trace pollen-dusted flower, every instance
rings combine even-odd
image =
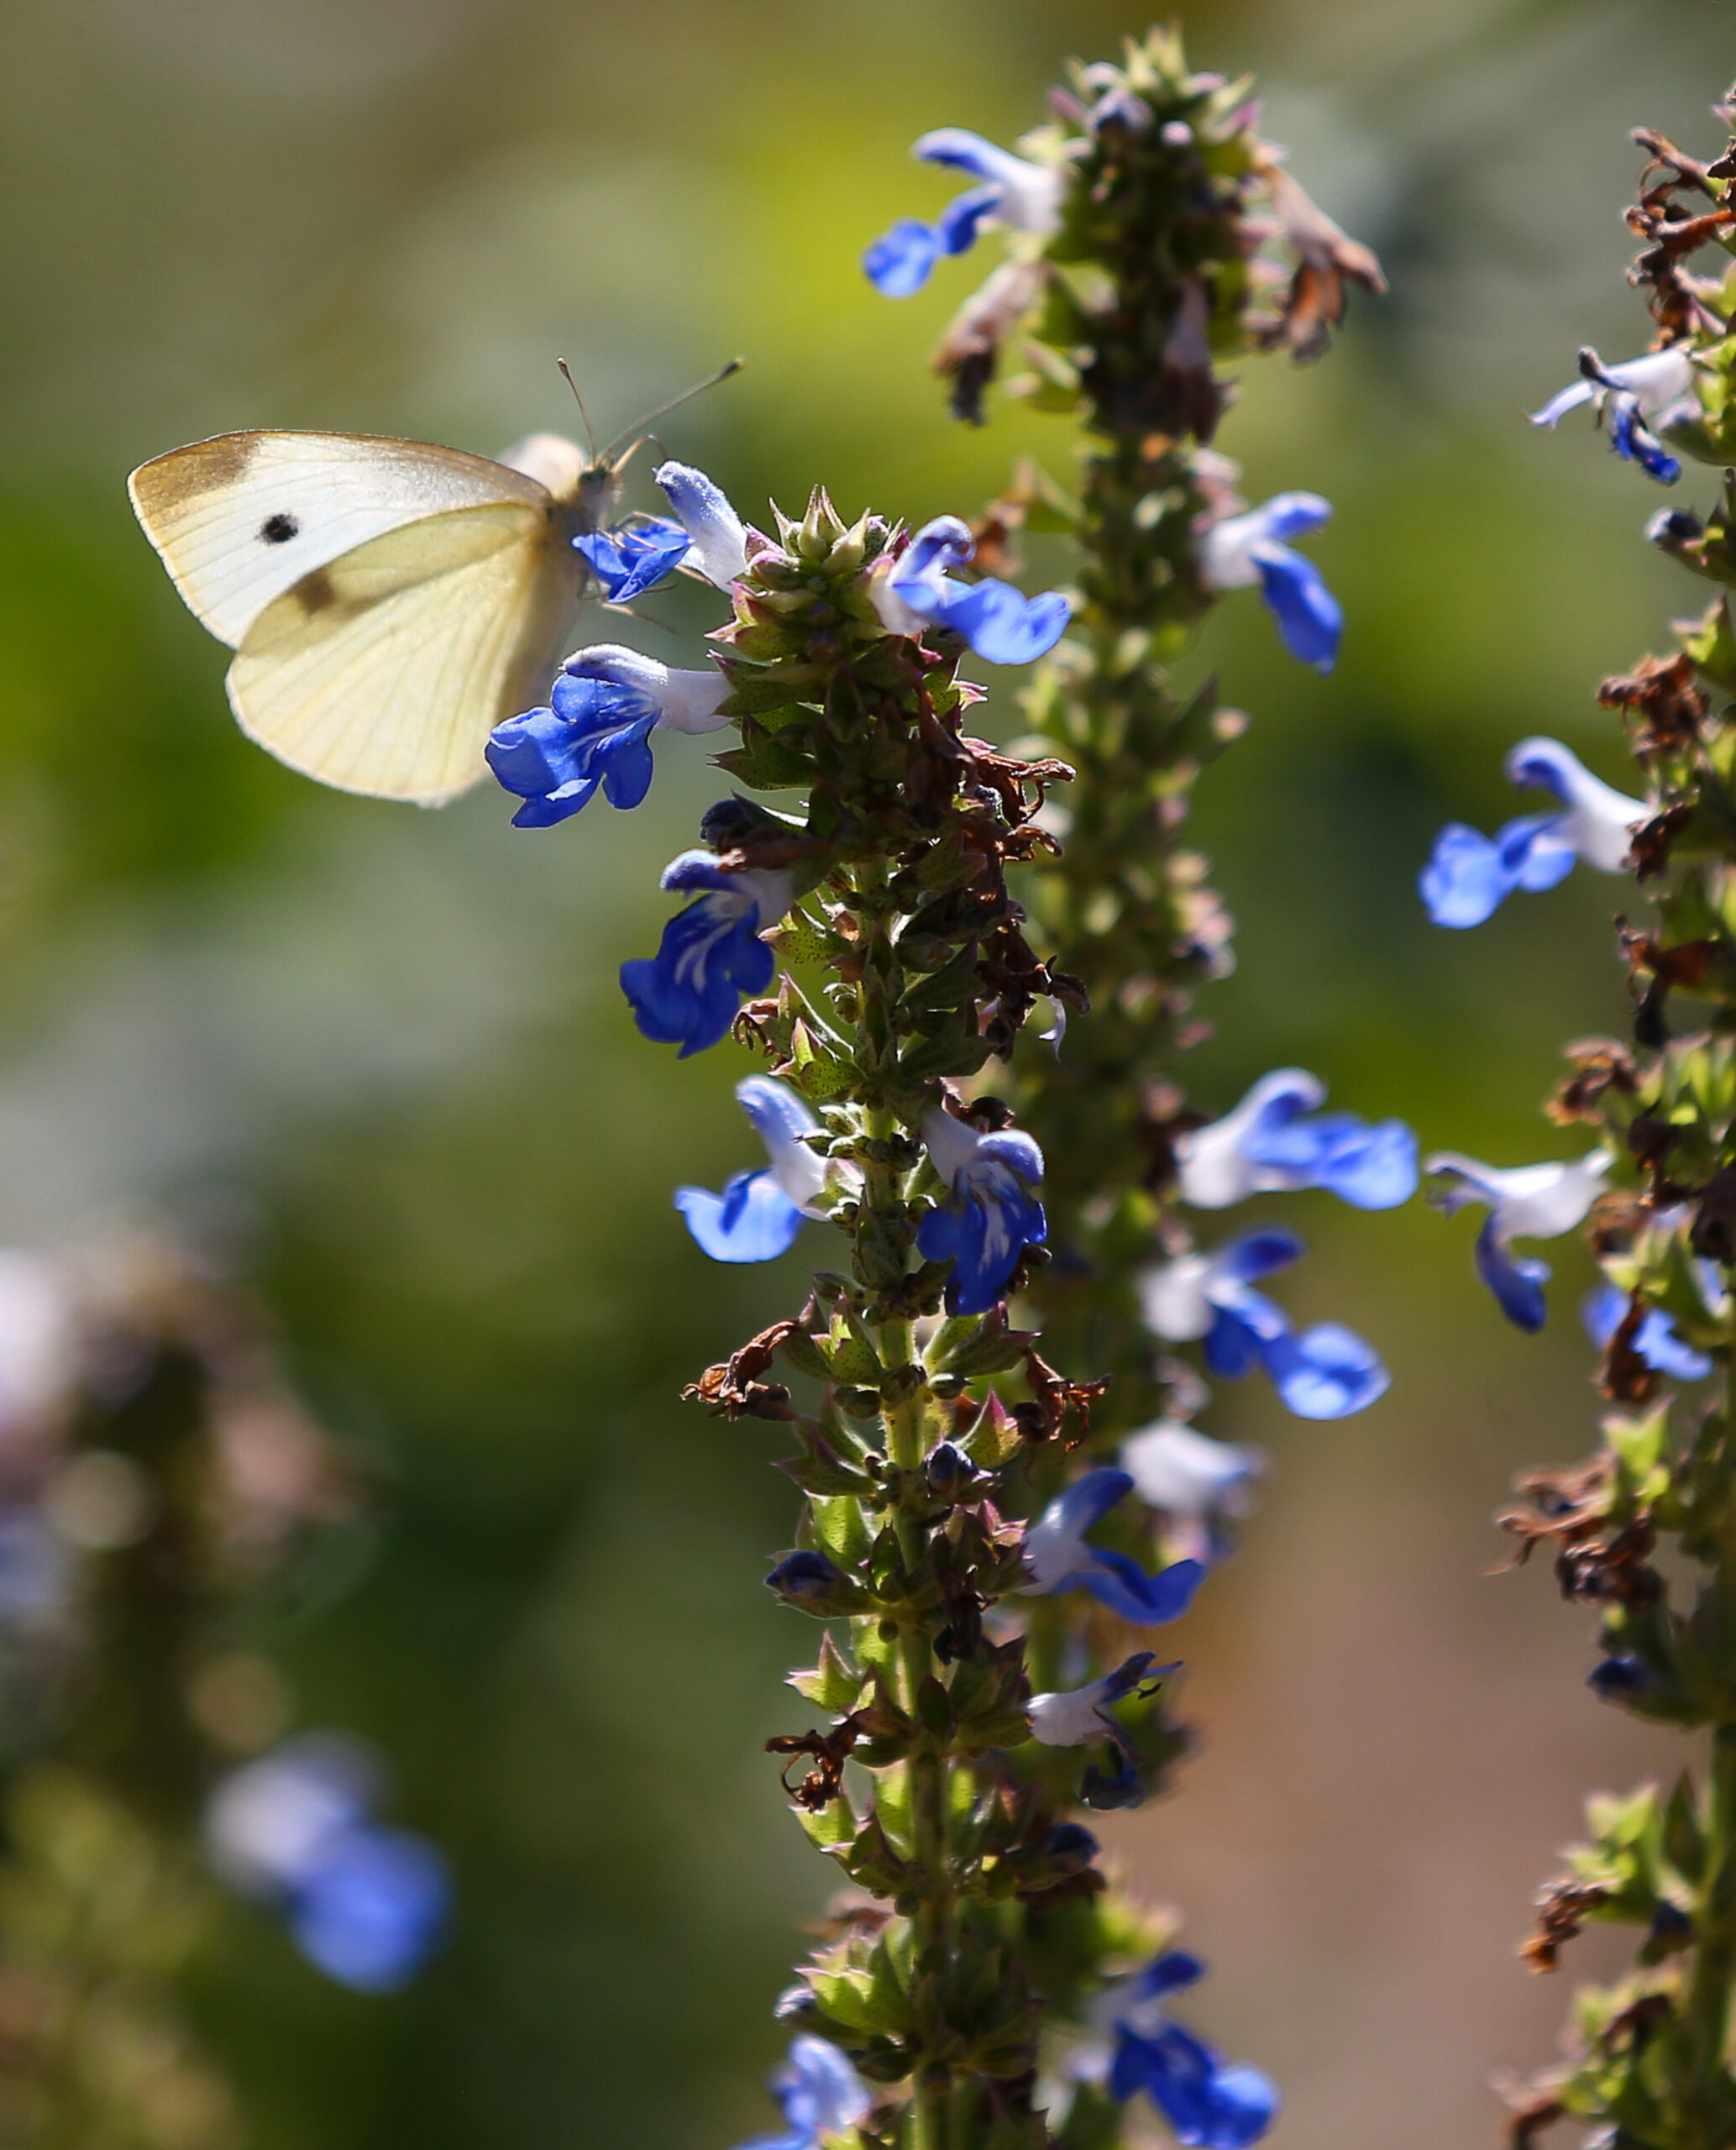
[[[1681,464],[1663,445],[1657,434],[1675,422],[1697,415],[1698,405],[1693,391],[1694,371],[1688,348],[1679,343],[1625,362],[1606,366],[1589,346],[1580,353],[1581,380],[1560,392],[1531,417],[1531,423],[1553,428],[1566,412],[1590,402],[1599,418],[1607,416],[1612,444],[1623,459],[1635,460],[1646,473],[1661,483],[1674,484],[1681,475]]]
[[[745,571],[747,531],[726,496],[708,476],[693,467],[668,460],[653,471],[653,478],[664,494],[692,545],[691,564],[718,587],[726,590]]]
[[[1368,1210],[1394,1207],[1408,1200],[1417,1185],[1417,1139],[1406,1124],[1395,1119],[1371,1125],[1351,1113],[1318,1113],[1326,1094],[1324,1084],[1303,1069],[1277,1069],[1257,1081],[1230,1114],[1181,1136],[1175,1145],[1179,1190],[1184,1201],[1206,1209],[1228,1207],[1256,1193],[1324,1188],[1354,1206]]]
[[[1289,653],[1325,674],[1334,669],[1342,634],[1343,612],[1314,563],[1285,542],[1322,527],[1331,517],[1330,505],[1319,495],[1298,491],[1277,495],[1255,508],[1210,523],[1201,536],[1200,576],[1207,589],[1223,592],[1258,585]]]
[[[1485,1202],[1491,1210],[1475,1245],[1476,1269],[1509,1320],[1530,1333],[1542,1329],[1547,1315],[1543,1288],[1551,1272],[1543,1261],[1514,1255],[1511,1242],[1516,1238],[1552,1238],[1572,1230],[1585,1219],[1614,1160],[1610,1150],[1600,1148],[1574,1162],[1554,1162],[1514,1168],[1497,1168],[1455,1152],[1440,1152],[1425,1161],[1425,1171],[1440,1182],[1429,1196],[1431,1203],[1450,1216],[1471,1203]]]
[[[1178,2142],[1192,2150],[1246,2150],[1266,2133],[1280,2105],[1277,2089],[1262,2073],[1247,2065],[1227,2065],[1214,2048],[1169,2017],[1164,2005],[1170,1995],[1195,1983],[1204,1975],[1204,1965],[1187,1952],[1169,1950],[1135,1974],[1118,2000],[1114,2019],[1115,2046],[1109,2085],[1112,2096],[1123,2102],[1143,2091],[1163,2116]]]
[[[577,536],[572,543],[590,564],[608,602],[623,606],[658,585],[679,566],[690,550],[692,541],[681,526],[659,518],[648,518],[639,522]]]
[[[1022,1587],[1025,1595],[1051,1595],[1083,1587],[1121,1619],[1135,1625],[1163,1624],[1184,1615],[1206,1571],[1197,1560],[1180,1560],[1150,1575],[1128,1555],[1088,1544],[1084,1535],[1132,1490],[1134,1481],[1126,1471],[1102,1466],[1087,1472],[1052,1501],[1025,1530],[1021,1558],[1030,1581]]]
[[[1287,1230],[1270,1228],[1244,1235],[1212,1253],[1191,1253],[1146,1271],[1139,1280],[1142,1315],[1151,1333],[1171,1341],[1204,1340],[1206,1362],[1213,1372],[1235,1379],[1261,1366],[1290,1411],[1304,1418],[1329,1419],[1351,1415],[1374,1402],[1389,1386],[1390,1376],[1370,1345],[1336,1323],[1319,1323],[1298,1334],[1282,1309],[1251,1287],[1255,1280],[1292,1265],[1304,1251],[1302,1241]]]
[[[1010,583],[990,578],[970,585],[957,581],[945,571],[970,562],[976,542],[965,522],[948,515],[933,520],[916,532],[903,552],[877,564],[870,585],[871,600],[889,632],[916,637],[930,625],[960,634],[984,660],[1002,664],[1022,664],[1046,653],[1060,639],[1071,614],[1071,600],[1062,592],[1051,591],[1029,600]]]
[[[917,158],[962,170],[979,182],[950,202],[933,225],[912,218],[901,219],[863,253],[863,269],[869,280],[883,295],[899,298],[920,291],[942,254],[961,254],[973,246],[979,231],[990,224],[1047,237],[1058,228],[1062,176],[1058,170],[1012,155],[968,129],[935,129],[918,139],[912,152]]]
[[[763,993],[776,968],[772,951],[759,936],[782,920],[792,903],[792,878],[786,870],[768,868],[723,869],[710,851],[694,849],[680,854],[663,870],[660,884],[666,890],[703,892],[666,925],[656,957],[630,960],[621,966],[620,981],[642,1034],[656,1042],[679,1044],[682,1059],[721,1041],[732,1025],[742,996]]]
[[[513,716],[496,726],[484,752],[501,785],[525,801],[512,818],[514,827],[549,827],[580,811],[601,786],[611,804],[621,810],[637,806],[647,794],[653,771],[648,735],[658,726],[690,734],[712,732],[728,721],[720,712],[731,689],[716,670],[678,670],[620,645],[596,645],[580,650],[566,660],[553,684],[550,705]]]
[[[1033,1190],[1044,1176],[1041,1151],[1029,1135],[1011,1130],[984,1134],[940,1107],[926,1114],[920,1130],[932,1164],[948,1191],[920,1219],[916,1244],[925,1261],[950,1261],[955,1265],[945,1292],[950,1314],[985,1314],[998,1303],[1026,1245],[1041,1245],[1046,1237],[1046,1216]]]
[[[411,1832],[384,1827],[371,1817],[380,1790],[379,1768],[365,1749],[336,1735],[312,1735],[294,1741],[234,1772],[218,1785],[207,1809],[204,1835],[212,1864],[239,1891],[277,1904],[299,1948],[317,1968],[338,1982],[366,1991],[392,1991],[407,1983],[433,1950],[449,1913],[451,1887],[444,1861],[431,1843]]]
[[[1419,891],[1432,922],[1454,929],[1481,925],[1515,890],[1541,892],[1559,884],[1579,858],[1605,873],[1621,872],[1629,851],[1634,830],[1652,810],[1643,802],[1621,794],[1586,769],[1571,751],[1558,741],[1539,737],[1520,741],[1507,758],[1506,773],[1513,784],[1547,790],[1560,802],[1558,809],[1516,817],[1488,838],[1465,824],[1450,824],[1440,831],[1430,858],[1419,877]]]
[[[847,2055],[837,2046],[807,2032],[793,2038],[787,2060],[773,2074],[768,2085],[787,2124],[784,2131],[752,2139],[739,2150],[820,2150],[821,2135],[845,2135],[867,2117],[873,2102],[869,2091]]]
[[[797,1093],[774,1078],[754,1075],[737,1083],[736,1095],[768,1151],[768,1166],[735,1174],[720,1194],[690,1186],[677,1189],[674,1199],[697,1245],[715,1261],[749,1264],[774,1259],[792,1245],[805,1218],[823,1218],[826,1213],[819,1204],[826,1188],[827,1167],[805,1138],[818,1132],[818,1120]]]

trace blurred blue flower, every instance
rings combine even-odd
[[[372,1817],[380,1791],[380,1768],[365,1749],[338,1735],[317,1734],[295,1740],[227,1776],[212,1793],[205,1817],[206,1843],[214,1866],[241,1892],[276,1905],[303,1953],[329,1977],[360,1990],[395,1990],[412,1978],[434,1948],[450,1915],[451,1886],[446,1863],[431,1843],[411,1833],[384,1827]]]
[[[1319,1323],[1298,1335],[1280,1308],[1251,1288],[1254,1280],[1290,1266],[1304,1252],[1302,1241],[1287,1230],[1271,1227],[1244,1235],[1212,1253],[1192,1253],[1145,1272],[1140,1281],[1143,1319],[1155,1335],[1172,1341],[1204,1340],[1206,1361],[1212,1371],[1235,1379],[1261,1366],[1293,1413],[1310,1419],[1335,1419],[1361,1410],[1386,1392],[1391,1378],[1373,1350],[1354,1333],[1335,1323]]]
[[[901,554],[889,556],[871,582],[872,602],[889,632],[918,637],[930,624],[961,635],[985,661],[1004,664],[1023,664],[1045,653],[1059,640],[1071,612],[1071,599],[1054,590],[1028,600],[1013,585],[990,578],[969,585],[953,579],[944,570],[969,562],[976,543],[967,525],[957,517],[936,517],[916,532]]]
[[[1648,475],[1663,484],[1674,484],[1681,476],[1681,463],[1665,449],[1656,434],[1674,422],[1698,415],[1698,404],[1693,391],[1694,371],[1687,346],[1677,343],[1634,359],[1606,366],[1589,347],[1580,353],[1581,380],[1560,392],[1531,417],[1531,423],[1553,427],[1570,410],[1593,402],[1600,417],[1607,413],[1612,444],[1621,457],[1637,461]]]
[[[1487,1203],[1491,1210],[1475,1245],[1476,1269],[1509,1320],[1530,1333],[1541,1329],[1547,1316],[1543,1287],[1551,1273],[1546,1262],[1513,1254],[1511,1242],[1517,1237],[1550,1238],[1573,1230],[1588,1213],[1613,1162],[1612,1152],[1598,1148],[1576,1162],[1555,1162],[1515,1168],[1497,1169],[1457,1153],[1440,1152],[1425,1161],[1425,1171],[1439,1182],[1428,1196],[1431,1204],[1450,1216],[1474,1201]]]
[[[1112,2096],[1124,2102],[1144,2090],[1187,2150],[1244,2150],[1264,2136],[1280,2105],[1277,2089],[1261,2072],[1246,2065],[1227,2066],[1214,2048],[1169,2018],[1162,2005],[1171,1994],[1198,1981],[1205,1969],[1198,1959],[1183,1951],[1169,1951],[1135,1975],[1114,2019],[1115,2046],[1109,2081]]]
[[[727,590],[745,570],[747,531],[726,496],[707,475],[689,465],[667,460],[653,473],[692,544],[692,564],[718,587]]]
[[[658,725],[687,733],[711,732],[729,721],[720,712],[731,689],[717,671],[676,670],[621,646],[598,644],[569,657],[553,684],[550,705],[509,718],[494,728],[485,752],[489,765],[503,787],[525,801],[514,816],[513,826],[529,828],[549,827],[580,811],[601,785],[611,805],[626,810],[642,803],[653,773],[648,734]]]
[[[1342,633],[1343,613],[1313,562],[1283,542],[1320,527],[1330,518],[1331,507],[1322,497],[1304,491],[1277,495],[1254,509],[1211,523],[1201,543],[1200,573],[1206,588],[1221,592],[1259,585],[1289,653],[1324,674],[1334,669]]]
[[[1047,1236],[1045,1211],[1032,1190],[1044,1175],[1042,1152],[1031,1136],[1011,1130],[985,1135],[940,1107],[926,1114],[920,1130],[931,1161],[949,1192],[922,1217],[916,1235],[917,1248],[926,1261],[951,1261],[955,1266],[945,1288],[948,1312],[966,1314],[984,1314],[998,1303],[1026,1245],[1041,1245]]]
[[[1611,1701],[1645,1693],[1656,1685],[1652,1670],[1633,1652],[1619,1651],[1606,1655],[1587,1676],[1587,1683],[1601,1701]]]
[[[1184,1615],[1206,1571],[1197,1560],[1181,1560],[1149,1575],[1128,1556],[1088,1544],[1083,1535],[1130,1491],[1135,1481],[1126,1471],[1103,1466],[1087,1472],[1048,1504],[1036,1522],[1025,1529],[1022,1558],[1030,1581],[1021,1587],[1025,1594],[1046,1596],[1083,1587],[1124,1621],[1138,1625],[1164,1623]]]
[[[913,147],[916,157],[962,170],[980,182],[950,202],[934,224],[905,218],[866,249],[862,261],[868,279],[884,296],[903,298],[921,289],[941,256],[967,252],[983,227],[994,224],[1046,237],[1058,228],[1062,176],[1058,170],[1017,157],[967,129],[941,128],[924,134]]]
[[[1371,1125],[1351,1113],[1314,1113],[1327,1095],[1324,1083],[1303,1069],[1277,1070],[1256,1082],[1231,1114],[1181,1136],[1174,1146],[1182,1198],[1198,1208],[1223,1209],[1258,1193],[1324,1188],[1364,1210],[1388,1209],[1407,1201],[1417,1186],[1417,1138],[1403,1122],[1392,1119]]]
[[[1660,1308],[1649,1307],[1640,1319],[1632,1346],[1646,1365],[1670,1379],[1688,1382],[1703,1379],[1713,1371],[1713,1359],[1686,1344],[1679,1335],[1673,1320]],[[1607,1280],[1587,1295],[1581,1306],[1581,1319],[1589,1338],[1600,1350],[1607,1345],[1624,1319],[1629,1306],[1628,1294]]]
[[[1154,1693],[1156,1683],[1178,1668],[1179,1660],[1159,1666],[1152,1652],[1144,1651],[1130,1657],[1112,1672],[1077,1690],[1036,1695],[1027,1705],[1032,1737],[1041,1744],[1054,1747],[1082,1746],[1102,1738],[1109,1743],[1112,1766],[1107,1775],[1094,1766],[1087,1771],[1081,1796],[1087,1805],[1099,1809],[1133,1808],[1143,1803],[1144,1791],[1137,1752],[1125,1728],[1109,1712],[1113,1705],[1150,1681]]]
[[[793,878],[782,869],[724,870],[712,852],[696,849],[682,853],[664,869],[660,885],[667,890],[704,892],[666,924],[656,957],[630,960],[621,966],[620,982],[642,1034],[656,1042],[679,1044],[682,1059],[716,1044],[728,1034],[742,997],[763,992],[776,967],[772,950],[758,936],[784,917],[792,900]]]
[[[572,543],[592,568],[607,601],[623,606],[658,585],[681,563],[692,544],[687,532],[678,524],[658,519],[648,519],[642,522],[577,536]]]
[[[1547,789],[1560,801],[1559,810],[1520,816],[1503,826],[1491,840],[1464,824],[1450,823],[1440,833],[1429,861],[1419,874],[1419,888],[1431,920],[1439,926],[1465,929],[1482,923],[1516,889],[1538,892],[1552,888],[1566,877],[1578,857],[1606,873],[1621,871],[1630,848],[1633,831],[1652,810],[1643,802],[1620,794],[1591,773],[1564,744],[1547,738],[1534,737],[1520,742],[1507,757],[1506,773],[1515,784]]]
[[[737,1264],[775,1259],[792,1245],[805,1216],[824,1218],[825,1210],[816,1206],[826,1186],[827,1166],[803,1138],[818,1131],[819,1121],[796,1093],[770,1078],[750,1075],[737,1085],[736,1095],[768,1151],[768,1166],[734,1175],[720,1194],[691,1186],[678,1188],[674,1198],[698,1245],[714,1260]],[[837,1167],[841,1175],[855,1168]]]
[[[787,2061],[771,2076],[769,2086],[787,2123],[784,2132],[754,2138],[739,2150],[818,2150],[821,2133],[845,2133],[867,2117],[873,2100],[849,2058],[835,2044],[804,2032],[793,2038]]]
[[[1122,1442],[1119,1461],[1133,1479],[1138,1497],[1165,1518],[1165,1548],[1209,1566],[1222,1561],[1231,1550],[1224,1522],[1246,1513],[1249,1485],[1265,1466],[1260,1450],[1213,1439],[1178,1421],[1162,1420],[1132,1433]]]

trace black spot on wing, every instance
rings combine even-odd
[[[267,545],[279,545],[287,543],[298,534],[300,527],[297,518],[288,512],[279,511],[267,517],[260,527],[259,537]]]

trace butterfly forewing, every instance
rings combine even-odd
[[[237,648],[264,609],[310,574],[394,528],[459,510],[513,503],[552,516],[552,496],[535,479],[482,457],[426,444],[363,435],[291,432],[256,432],[224,435],[175,451],[140,466],[129,480],[129,495],[142,525],[190,609],[217,637]]]
[[[307,574],[266,607],[247,633],[228,677],[230,700],[244,731],[289,765],[340,789],[428,805],[443,804],[484,774],[483,747],[495,723],[545,697],[555,657],[577,606],[581,569],[563,536],[542,509],[498,503],[440,513],[379,537]]]

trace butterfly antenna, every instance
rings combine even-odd
[[[593,464],[605,460],[598,456],[594,433],[584,403],[567,361],[563,358],[557,358],[555,362],[559,371],[569,387],[579,408]]]
[[[740,357],[727,362],[711,375],[671,399],[625,429],[611,442],[603,452],[603,460],[608,460],[621,441],[630,434],[639,433],[643,437],[643,430],[684,404],[732,376],[743,368],[744,362]]]

